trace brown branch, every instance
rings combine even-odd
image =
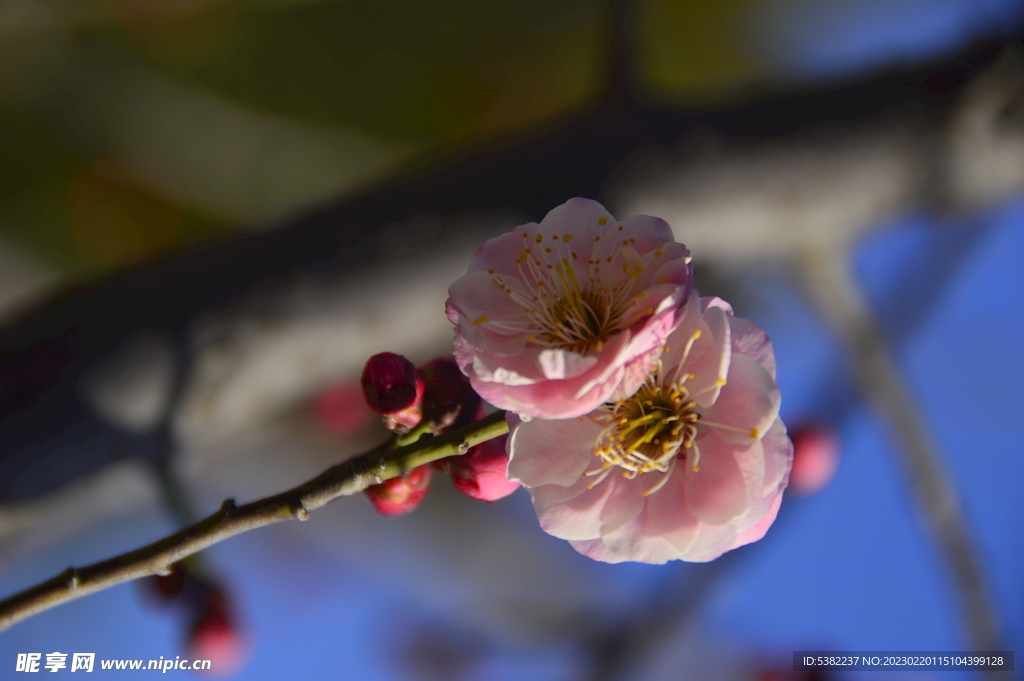
[[[55,577],[0,601],[0,631],[30,616],[69,601],[133,579],[167,572],[172,564],[239,533],[289,519],[307,520],[310,512],[337,498],[360,492],[369,486],[400,475],[410,469],[443,458],[466,453],[470,447],[509,432],[504,411],[499,411],[461,429],[394,449],[390,442],[332,467],[310,480],[288,491],[237,507],[233,499],[226,499],[217,512],[169,536],[148,545],[95,564],[79,568],[70,567]]]

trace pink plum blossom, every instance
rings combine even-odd
[[[468,273],[451,285],[445,311],[457,328],[453,355],[479,395],[494,405],[530,417],[561,419],[583,416],[608,400],[629,396],[642,384],[675,323],[691,286],[690,251],[674,241],[670,227],[661,219],[639,215],[618,221],[597,202],[577,197],[550,211],[540,224],[530,223],[486,242],[472,257]]]
[[[780,397],[776,384],[774,355],[767,335],[757,324],[734,316],[729,305],[717,298],[700,298],[692,292],[677,328],[669,335],[663,355],[635,393],[605,404],[576,419],[523,421],[510,414],[509,477],[529,489],[542,529],[567,541],[579,552],[604,562],[634,561],[660,564],[673,559],[703,562],[762,537],[776,516],[792,463],[792,445],[778,416]]]

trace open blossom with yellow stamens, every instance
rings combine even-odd
[[[778,414],[780,398],[776,384],[774,354],[765,332],[756,324],[734,316],[730,307],[718,298],[702,298],[691,292],[684,315],[652,371],[633,394],[604,404],[578,419],[555,421],[533,420],[525,422],[511,416],[509,476],[530,490],[542,529],[569,542],[581,553],[606,562],[636,561],[660,564],[673,559],[709,561],[734,548],[761,538],[776,516],[792,463],[792,446]]]
[[[675,325],[691,285],[690,252],[675,241],[668,224],[657,218],[637,215],[618,222],[599,203],[577,197],[552,210],[540,224],[530,223],[485,243],[474,255],[467,274],[450,286],[446,312],[457,328],[453,351],[462,371],[469,377],[475,390],[488,402],[528,417],[563,419],[584,415],[606,401],[633,394],[641,384],[660,355],[664,341]]]

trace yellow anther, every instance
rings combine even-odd
[[[749,432],[750,437],[755,439],[759,439],[760,438],[760,434],[759,430],[755,428],[751,428]]]
[[[473,325],[478,325],[489,321],[489,317],[485,315],[483,315],[473,320]]]
[[[602,225],[606,225],[608,221],[607,218],[602,216],[598,221],[598,224],[604,226]]]

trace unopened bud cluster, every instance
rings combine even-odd
[[[483,402],[452,357],[439,357],[418,368],[402,355],[386,352],[370,357],[364,369],[361,380],[364,396],[370,409],[382,416],[385,426],[400,435],[425,426],[426,433],[436,435],[468,425],[483,416]],[[520,484],[508,480],[506,473],[508,459],[504,437],[474,447],[464,455],[449,458],[432,464],[433,469],[449,473],[456,488],[471,498],[491,502],[511,494]],[[402,475],[367,488],[366,495],[379,513],[385,516],[400,515],[414,510],[425,496],[431,480],[431,465],[424,465],[406,472]]]
[[[200,574],[186,563],[175,563],[167,574],[148,577],[141,584],[147,597],[161,605],[174,606],[185,617],[184,646],[186,654],[197,659],[210,659],[213,664],[212,671],[219,676],[232,673],[240,668],[246,657],[246,645],[227,593],[220,584],[206,576]]]

